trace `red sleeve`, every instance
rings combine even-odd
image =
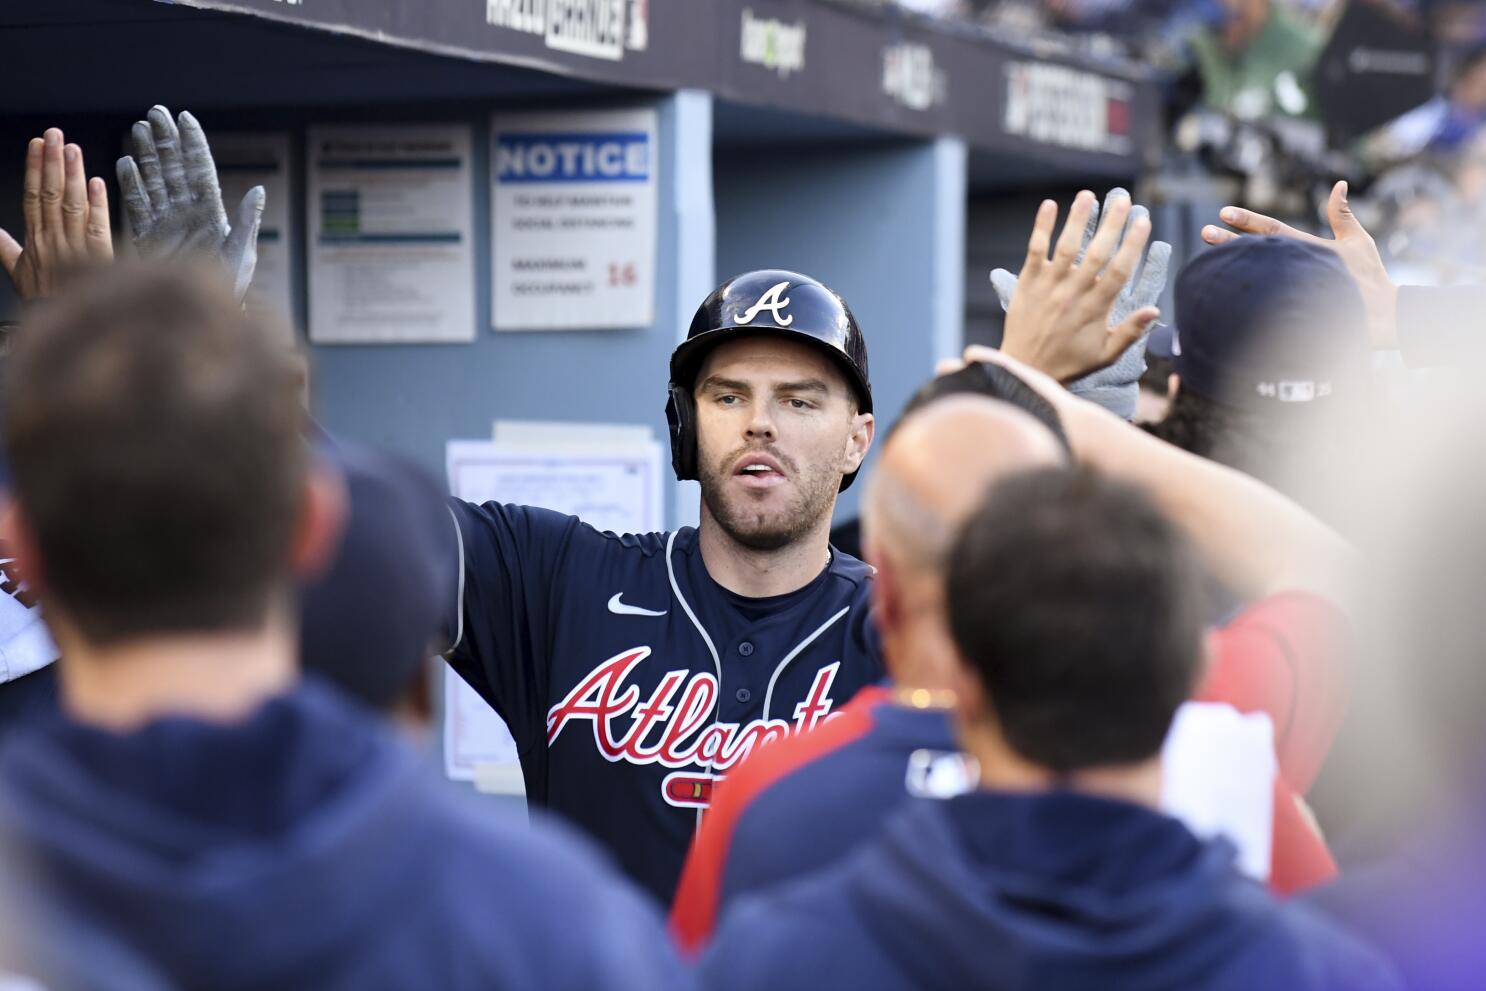
[[[1300,798],[1281,777],[1275,781],[1271,871],[1269,886],[1278,895],[1293,895],[1338,877],[1337,865],[1317,827],[1300,805]]]
[[[1282,775],[1301,796],[1309,790],[1335,738],[1345,710],[1349,625],[1339,607],[1310,593],[1293,592],[1269,597],[1244,610],[1235,620],[1215,633],[1212,666],[1197,696],[1198,701],[1226,702],[1242,712],[1265,712],[1274,724],[1277,757]]]
[[[695,837],[685,863],[671,911],[670,925],[673,938],[686,954],[697,954],[715,931],[729,851],[739,819],[761,793],[791,773],[863,736],[873,725],[871,710],[889,697],[885,689],[867,687],[839,712],[838,716],[807,732],[766,745],[739,764],[714,790],[712,802]]]

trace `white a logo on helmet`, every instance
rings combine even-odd
[[[774,323],[779,326],[789,327],[793,319],[793,315],[781,315],[781,311],[788,307],[790,303],[789,298],[780,296],[789,285],[788,280],[774,285],[769,289],[749,308],[734,319],[737,324],[750,324],[757,316],[759,311],[767,309],[773,314]]]

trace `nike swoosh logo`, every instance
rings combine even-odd
[[[612,613],[618,615],[628,615],[654,617],[661,617],[667,614],[667,610],[651,610],[636,606],[625,604],[621,601],[622,593],[616,593],[607,603],[608,610]]]

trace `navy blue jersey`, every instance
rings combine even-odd
[[[743,598],[719,586],[704,569],[695,529],[625,537],[598,531],[575,518],[543,509],[452,501],[461,544],[462,572],[449,663],[505,719],[517,744],[529,800],[561,813],[606,845],[627,872],[666,903],[674,890],[687,849],[716,781],[762,743],[821,724],[857,691],[882,677],[883,669],[868,614],[870,568],[838,552],[817,578],[797,592],[766,599]]]

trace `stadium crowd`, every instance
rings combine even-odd
[[[251,282],[262,191],[250,193],[230,222],[201,125],[155,107],[118,165],[134,258],[115,261],[106,188],[56,128],[27,147],[23,233],[0,233],[0,258],[28,309],[7,335],[0,403],[7,581],[25,588],[6,615],[0,703],[0,988],[1478,988],[1486,971],[1486,806],[1482,605],[1486,466],[1475,440],[1480,391],[1450,373],[1475,367],[1484,289],[1397,286],[1339,182],[1328,200],[1329,239],[1231,205],[1202,234],[1211,246],[1175,274],[1174,313],[1158,312],[1169,253],[1124,191],[1040,205],[1020,271],[994,276],[1007,309],[1004,343],[947,361],[882,434],[863,503],[863,565],[825,543],[834,503],[875,441],[866,341],[843,301],[804,276],[740,275],[706,300],[671,366],[676,471],[702,479],[703,525],[668,535],[606,536],[540,510],[451,502],[411,464],[320,430],[308,415],[306,364],[263,313],[240,305]],[[683,747],[670,677],[623,720],[593,714],[601,689],[552,684],[572,625],[562,572],[621,567],[672,568],[706,572],[728,610],[767,624],[841,594],[852,612],[825,685],[861,687],[828,716],[775,733],[766,715],[679,841],[626,790],[613,788],[596,814],[576,792],[575,735],[553,725],[554,699],[627,755],[581,769],[616,780]],[[438,782],[417,750],[431,718],[426,675],[439,652],[534,743],[523,754],[539,805],[527,823],[471,801]],[[1436,374],[1428,388],[1399,397],[1374,377],[1372,355],[1384,349]],[[1133,424],[1147,350],[1171,369],[1165,416]],[[671,573],[678,627],[714,646]],[[841,320],[836,336],[808,336],[815,305]]]

